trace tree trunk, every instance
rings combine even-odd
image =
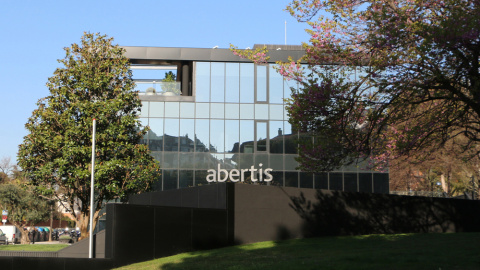
[[[78,222],[80,231],[81,233],[81,237],[78,239],[80,240],[85,238],[89,236],[89,213],[87,214],[81,213],[83,214],[80,214]],[[100,210],[99,212],[98,210],[94,212],[93,223],[93,228],[95,228],[98,221],[98,217]]]

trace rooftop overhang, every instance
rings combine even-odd
[[[233,54],[233,52],[229,49],[211,48],[213,49],[201,48],[185,48],[163,47],[149,47],[127,46],[120,46],[126,50],[125,56],[130,59],[134,63],[143,63],[159,61],[195,61],[218,62],[251,62],[251,60],[241,58]],[[269,63],[274,63],[277,61],[288,61],[289,56],[290,57],[295,60],[299,59],[306,53],[302,50],[286,50],[279,49],[275,50],[269,50],[268,56],[270,56]]]

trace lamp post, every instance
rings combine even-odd
[[[92,151],[91,172],[91,183],[90,204],[90,218],[89,222],[90,226],[89,231],[89,258],[93,258],[93,219],[94,209],[93,211],[94,203],[94,176],[95,154],[95,143],[96,123],[96,119],[93,119],[93,123],[92,144]]]

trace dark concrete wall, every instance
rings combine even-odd
[[[424,232],[467,232],[480,231],[480,201],[464,200],[441,198],[412,197],[391,195],[290,188],[267,186],[244,185],[238,184],[235,188],[235,198],[234,203],[235,215],[234,220],[235,234],[234,238],[237,243],[249,243],[261,241],[333,235],[355,235],[366,234]]]
[[[194,187],[146,193],[136,195],[132,195],[129,199],[129,204],[145,205],[168,206],[219,209],[227,209],[227,185],[231,187],[232,183],[217,183],[219,184],[214,184]]]
[[[71,245],[59,251],[58,252],[58,257],[71,258],[89,258],[89,236],[88,238],[83,239],[78,242]],[[95,258],[105,258],[105,230],[95,233],[94,246],[94,250]]]
[[[107,209],[106,246],[106,257],[114,260],[116,264],[121,265],[157,258],[193,250],[216,248],[233,244],[233,229],[229,221],[227,210],[223,209],[209,209],[178,207],[151,206],[127,204],[108,204]]]

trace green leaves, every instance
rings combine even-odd
[[[90,208],[89,201],[89,194],[91,174],[92,120],[97,118],[96,135],[96,145],[95,184],[96,190],[95,207],[97,212],[102,208],[102,202],[117,198],[124,200],[131,194],[148,190],[158,174],[158,165],[145,146],[139,145],[140,140],[146,132],[139,122],[138,115],[141,104],[137,94],[133,89],[134,85],[129,68],[128,59],[123,56],[123,48],[112,44],[113,40],[104,35],[85,33],[79,44],[72,44],[70,48],[65,48],[65,58],[58,61],[62,64],[48,80],[47,85],[51,94],[38,102],[38,108],[33,112],[26,125],[29,132],[20,146],[18,159],[21,166],[30,180],[32,185],[50,187],[55,185],[59,186],[56,196],[65,203],[72,205],[76,200],[81,202],[80,214],[88,214]]]

